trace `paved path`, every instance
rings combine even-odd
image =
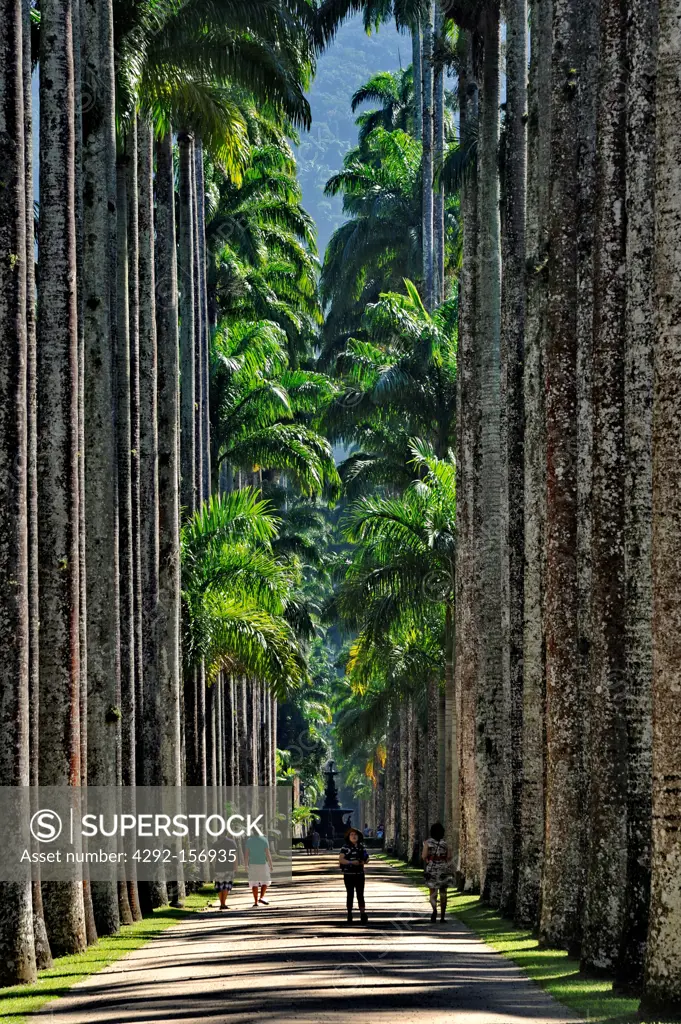
[[[344,924],[344,892],[335,854],[315,857],[295,856],[293,883],[272,889],[270,906],[252,910],[245,886],[238,887],[232,895],[232,909],[222,913],[212,909],[175,925],[147,945],[74,987],[68,996],[48,1004],[39,1016],[57,1024],[199,1024],[287,1024],[294,1021],[309,1024],[374,1024],[574,1024],[574,1018],[520,972],[510,961],[497,954],[456,921],[431,925],[428,904],[420,891],[403,880],[399,873],[374,861],[367,884],[368,926]]]

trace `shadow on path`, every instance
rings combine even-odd
[[[271,905],[250,910],[250,894],[245,887],[233,890],[230,910],[201,912],[160,935],[149,944],[74,987],[65,998],[47,1004],[39,1016],[58,1024],[168,1024],[172,1022],[227,1024],[303,1021],[312,1024],[340,1024],[355,1015],[377,1024],[562,1024],[576,1020],[510,962],[477,939],[465,926],[452,919],[445,924],[430,924],[430,908],[421,893],[384,864],[367,869],[368,926],[344,924],[345,891],[337,866],[337,853],[316,856],[294,855],[294,881],[270,890]]]

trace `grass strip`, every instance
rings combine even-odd
[[[578,1020],[586,1024],[642,1024],[638,1011],[638,1000],[614,994],[612,980],[592,977],[581,973],[579,962],[560,950],[540,948],[537,940],[531,931],[516,928],[511,921],[481,903],[479,897],[449,890],[448,912],[460,920],[489,945],[513,961],[533,980],[560,1002],[578,1015]],[[426,894],[428,890],[423,883],[423,871],[385,854],[374,854],[387,864],[397,869]],[[648,1021],[647,1024],[673,1024],[665,1021]]]
[[[33,1014],[49,1001],[65,995],[73,985],[146,944],[159,933],[203,909],[217,896],[213,887],[205,886],[201,890],[186,897],[184,907],[180,909],[165,907],[156,910],[142,921],[122,927],[120,934],[99,939],[97,943],[89,947],[82,953],[55,958],[53,968],[39,972],[38,980],[33,984],[0,988],[0,1020],[5,1024],[25,1024],[26,1015]]]

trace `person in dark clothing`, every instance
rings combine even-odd
[[[369,860],[369,856],[363,844],[363,838],[360,832],[352,827],[346,833],[346,841],[340,852],[339,862],[343,875],[347,898],[347,923],[353,923],[353,905],[355,892],[356,893],[361,923],[368,923],[368,918],[365,908],[364,892],[365,878],[365,865]]]

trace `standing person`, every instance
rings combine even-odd
[[[437,896],[439,890],[440,898],[440,920],[444,923],[447,904],[447,890],[453,883],[448,845],[444,841],[445,831],[441,823],[437,822],[430,828],[430,837],[425,840],[423,845],[422,856],[424,863],[424,877],[430,893],[430,901],[432,909],[431,922],[435,922],[437,918]]]
[[[247,869],[249,885],[252,891],[254,902],[251,908],[257,908],[259,904],[268,905],[269,901],[264,898],[267,889],[271,882],[272,859],[268,840],[266,836],[255,833],[247,838],[244,862]]]
[[[321,837],[319,833],[315,827],[311,837],[313,854],[317,855],[320,847]]]
[[[352,924],[353,918],[352,914],[354,896],[356,892],[361,923],[368,923],[368,918],[365,908],[364,892],[365,878],[365,865],[369,860],[369,856],[364,846],[362,833],[351,827],[345,834],[346,843],[340,851],[339,862],[343,874],[347,897],[347,922]]]
[[[215,882],[215,888],[218,894],[220,903],[220,911],[227,909],[227,899],[233,887],[233,877],[237,867],[238,859],[236,842],[230,837],[223,837],[221,844],[220,854],[224,853],[224,859],[221,863],[221,875]]]

